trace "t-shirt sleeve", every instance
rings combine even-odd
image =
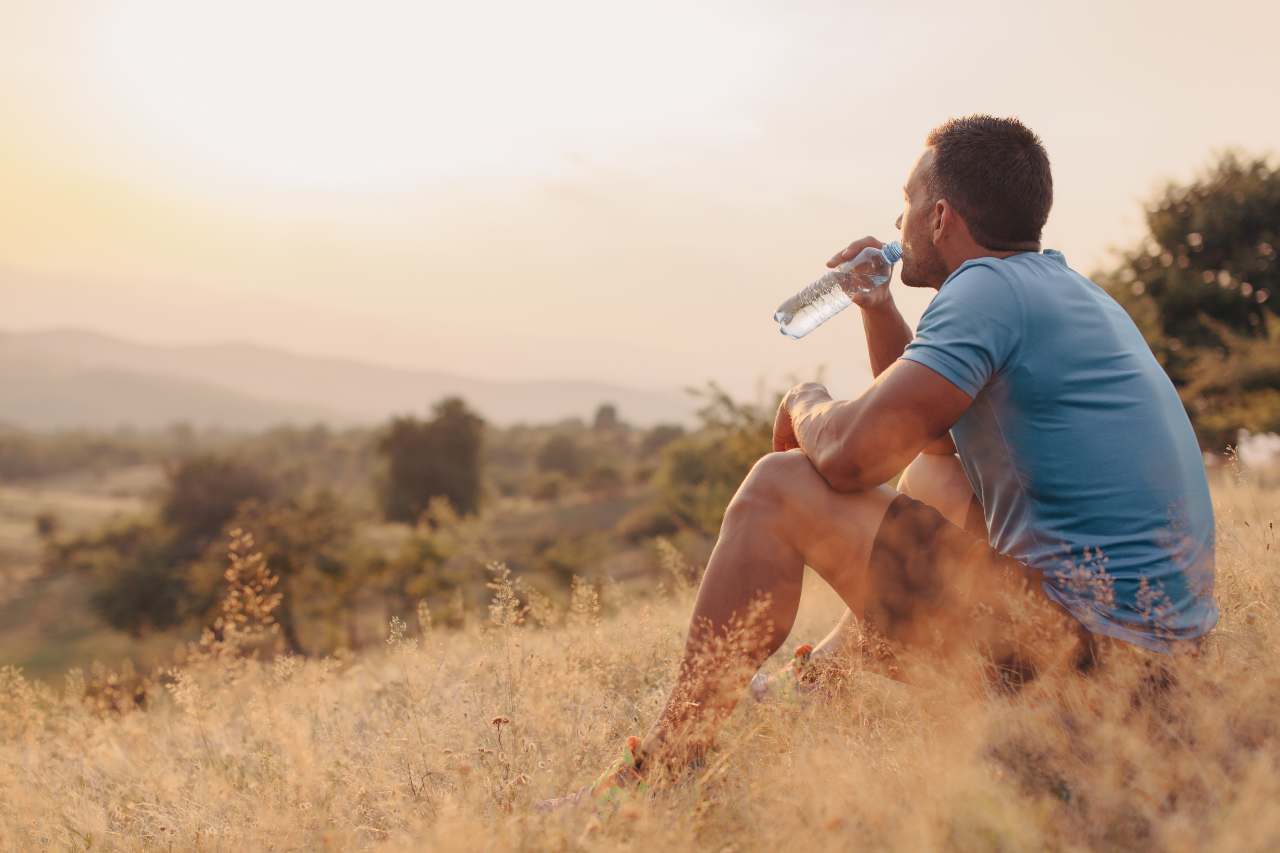
[[[1020,344],[1022,327],[1021,306],[1011,284],[998,272],[983,264],[976,264],[962,270],[944,284],[921,318],[914,339],[907,345],[902,358],[930,367],[973,399],[992,377],[1004,369]]]

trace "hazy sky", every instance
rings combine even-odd
[[[949,116],[978,111],[1018,115],[1043,136],[1054,165],[1057,196],[1045,240],[1086,273],[1141,233],[1141,204],[1167,179],[1187,179],[1226,145],[1256,152],[1280,150],[1280,77],[1274,45],[1280,14],[1272,2],[820,3],[560,2],[341,3],[0,1],[0,330],[82,326],[149,342],[254,341],[302,351],[505,378],[593,378],[657,388],[717,379],[740,393],[827,365],[833,393],[852,397],[866,380],[867,362],[855,308],[798,342],[780,336],[770,318],[777,304],[816,275],[832,251],[864,233],[890,239],[906,174],[929,128]],[[899,304],[913,322],[933,292],[899,291]]]

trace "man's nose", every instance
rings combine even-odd
[[[902,224],[902,214],[900,214],[895,221],[895,228],[901,230]]]

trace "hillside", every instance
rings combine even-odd
[[[216,384],[160,374],[107,368],[62,366],[32,361],[20,362],[0,358],[0,419],[4,424],[35,429],[91,428],[109,430],[124,426],[155,428],[181,421],[203,426],[248,430],[260,429],[283,423],[342,422],[350,418],[320,406],[255,397]]]
[[[188,665],[146,688],[146,709],[135,711],[134,693],[103,673],[87,676],[91,705],[80,702],[86,676],[72,676],[64,694],[0,669],[0,839],[14,849],[85,849],[466,850],[473,849],[960,850],[1265,850],[1280,845],[1280,701],[1280,566],[1274,520],[1280,512],[1280,492],[1227,481],[1216,486],[1221,620],[1202,659],[1178,664],[1172,685],[1156,689],[1137,661],[1117,660],[1091,676],[1038,681],[1015,697],[996,697],[944,677],[906,687],[857,669],[840,689],[792,703],[740,706],[708,763],[676,784],[612,806],[539,814],[536,801],[586,783],[656,714],[671,678],[690,600],[603,588],[602,605],[585,593],[570,610],[531,612],[517,625],[509,606],[471,613],[462,631],[391,627],[386,649],[353,658],[261,664],[214,658]],[[809,586],[798,626],[779,657],[825,630],[839,606]]]
[[[176,346],[145,345],[83,330],[71,329],[37,332],[0,332],[0,421],[30,428],[68,427],[161,426],[176,420],[246,428],[285,422],[373,423],[395,414],[425,412],[431,403],[446,395],[459,395],[492,423],[547,422],[573,416],[589,418],[601,402],[613,402],[626,420],[642,426],[660,422],[689,423],[696,404],[679,389],[648,390],[588,381],[499,382],[449,372],[396,368],[346,360],[302,355],[249,343]]]

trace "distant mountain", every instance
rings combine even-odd
[[[588,419],[602,401],[615,403],[623,419],[639,425],[690,421],[697,402],[679,391],[659,392],[585,381],[504,382],[476,379],[443,372],[386,367],[341,359],[306,356],[249,343],[178,346],[144,345],[89,331],[72,329],[35,332],[0,332],[0,421],[32,428],[69,427],[162,426],[179,420],[238,428],[257,428],[272,424],[322,421],[338,425],[376,422],[398,413],[426,414],[432,402],[455,393],[494,424],[549,422],[576,415]]]

